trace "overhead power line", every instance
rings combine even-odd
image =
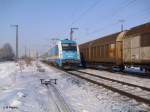
[[[76,19],[75,18],[69,26],[68,24],[68,28],[66,29],[68,29],[73,25],[79,21],[80,21],[82,17],[84,17],[87,13],[91,12],[89,11],[91,10],[99,4],[102,0],[98,0],[96,1],[84,11],[83,10],[83,14],[82,12]],[[133,3],[138,0],[131,0],[129,1],[124,1],[126,2],[122,4],[124,4],[124,6],[117,9],[117,11],[115,11],[111,14],[110,15],[112,16],[106,18],[113,18],[114,17],[123,10],[127,8]],[[103,26],[105,27],[100,28],[101,30],[105,30],[103,29],[107,28],[107,26],[118,24],[118,22],[116,23],[117,22],[113,23]],[[99,30],[99,29],[97,30],[96,30],[89,34],[92,34]]]
[[[71,25],[75,24],[77,22],[84,16],[91,10],[99,4],[102,0],[98,0],[96,1],[89,7],[82,13],[71,23]]]
[[[123,11],[121,11],[129,7],[133,3],[138,0],[130,0],[130,1],[128,1],[128,2],[124,3],[125,5],[119,8],[118,10],[109,15],[111,15],[110,17],[106,17],[110,19],[110,18],[112,18],[116,16],[116,17],[118,16],[117,14]],[[115,22],[106,25],[104,27],[100,28],[91,32],[90,35],[98,32],[98,31],[100,31],[100,30],[102,31],[102,30],[104,30],[110,26],[113,26],[119,23],[118,21],[117,22],[115,21]],[[117,15],[117,16],[116,15]]]
[[[63,31],[64,33],[68,28],[69,30],[72,26],[73,25],[76,23],[89,12],[91,11],[89,10],[91,10],[97,6],[102,0],[98,0],[92,3],[94,4],[91,5],[84,11],[75,19],[71,22],[72,23],[68,25]],[[60,36],[59,34],[58,36]]]
[[[111,14],[113,16],[109,17],[112,18],[117,15],[118,16],[117,14],[121,12],[125,9],[127,8],[132,4],[138,0],[130,0],[132,1],[128,1],[127,4],[126,2],[124,6],[119,8],[120,9],[116,9],[118,10],[116,11]]]

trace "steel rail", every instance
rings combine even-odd
[[[94,76],[95,77],[101,78],[104,79],[115,82],[119,83],[130,86],[140,88],[147,91],[150,91],[150,88],[145,87],[133,84],[122,81],[116,80],[111,78],[103,77],[105,76],[100,76],[95,74],[82,71],[76,70],[78,72],[83,73]]]
[[[59,112],[73,112],[73,110],[71,110],[71,109],[66,102],[58,89],[52,84],[46,86],[49,92],[49,95],[50,93],[53,97],[54,95],[53,100],[55,103],[57,107]],[[55,93],[55,95],[53,94],[51,93]]]
[[[70,72],[66,70],[58,68],[57,68],[53,66],[54,68],[58,70],[58,69],[65,72],[69,75],[72,75],[78,77],[94,84],[96,84],[100,86],[102,86],[107,89],[112,90],[110,91],[116,92],[120,94],[128,97],[132,99],[134,99],[139,102],[142,102],[146,104],[150,105],[150,100],[139,96],[137,95],[135,95],[125,91],[119,89],[105,84],[101,82],[96,81],[80,75],[76,73]],[[134,87],[139,87],[144,89],[148,91],[149,91],[149,88],[144,87],[135,85],[133,84],[126,83],[128,84],[125,83],[127,82],[117,81],[118,83],[120,82],[120,83]],[[96,74],[84,73],[82,74],[86,74],[92,76],[92,74],[94,78],[95,77],[99,78],[104,79],[104,77],[98,76],[99,77],[95,76],[94,75]],[[107,80],[112,81],[114,81],[112,80],[116,81],[115,79],[110,79],[105,77],[105,80],[109,79]]]
[[[133,94],[119,89],[105,84],[101,82],[100,82],[90,79],[87,77],[82,76],[76,73],[75,73],[68,71],[62,70],[69,74],[74,75],[72,76],[76,76],[80,78],[88,81],[92,83],[96,84],[100,86],[104,86],[103,87],[112,91],[117,92],[122,95],[124,95],[130,98],[134,99],[139,102],[142,102],[146,104],[150,105],[150,100],[139,96],[137,95],[135,95]]]

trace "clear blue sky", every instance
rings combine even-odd
[[[120,31],[120,23],[118,22],[121,18],[125,20],[124,24],[124,28],[127,29],[132,27],[138,25],[148,22],[150,22],[150,0],[0,0],[0,47],[7,42],[11,43],[14,48],[15,42],[15,28],[10,27],[11,24],[19,24],[19,34],[20,50],[21,54],[24,53],[24,47],[30,48],[32,50],[37,50],[41,53],[45,52],[48,48],[50,39],[53,38],[57,38],[61,39],[68,38],[69,36],[70,27],[77,27],[80,29],[76,31],[74,36],[79,43],[82,43],[94,39],[98,38],[104,35],[106,35]]]

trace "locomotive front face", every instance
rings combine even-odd
[[[60,44],[62,45],[62,56],[63,54],[62,63],[65,65],[71,65],[78,64],[80,60],[80,58],[77,44],[75,43],[64,43]]]
[[[62,43],[62,47],[63,59],[76,59],[77,57],[77,47],[75,43]]]
[[[62,46],[63,59],[70,60],[78,60],[79,59],[77,50],[77,46],[76,43],[63,43]]]

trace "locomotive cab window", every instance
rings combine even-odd
[[[77,49],[77,45],[74,43],[62,43],[62,50],[67,51],[76,51]]]

